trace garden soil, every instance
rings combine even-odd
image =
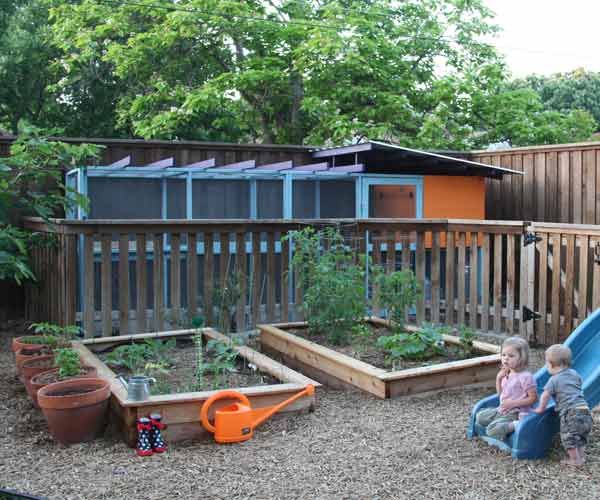
[[[14,324],[7,324],[1,333],[0,364],[0,487],[51,499],[158,499],[336,499],[460,499],[477,500],[500,499],[599,499],[600,493],[600,415],[596,414],[588,452],[588,464],[580,469],[568,468],[559,464],[562,453],[557,443],[547,460],[518,461],[480,441],[468,441],[465,436],[468,415],[473,404],[492,390],[484,387],[442,391],[390,400],[380,400],[359,392],[324,390],[320,392],[316,412],[273,418],[257,429],[253,439],[243,444],[220,445],[210,442],[174,443],[166,454],[142,458],[120,441],[111,429],[95,442],[64,447],[52,441],[41,413],[33,407],[16,375],[9,345],[10,338],[18,333]]]

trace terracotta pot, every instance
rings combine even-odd
[[[21,375],[26,389],[29,396],[33,399],[31,385],[31,378],[40,373],[51,370],[54,366],[54,357],[53,353],[48,355],[36,356],[23,362],[21,366]]]
[[[30,344],[16,352],[15,357],[16,368],[19,375],[21,375],[22,371],[22,366],[25,361],[38,357],[49,354],[52,352],[49,346],[40,344]]]
[[[56,441],[65,445],[89,441],[98,436],[103,430],[107,420],[109,398],[111,394],[109,382],[99,378],[75,378],[47,385],[39,390],[38,399],[51,433]]]
[[[58,375],[59,368],[54,368],[37,374],[31,378],[26,386],[26,389],[28,386],[28,393],[31,398],[34,405],[39,408],[38,398],[37,400],[38,391],[42,388],[50,384],[59,382]],[[67,379],[63,379],[63,381],[71,380],[77,378],[97,378],[97,369],[94,367],[86,366],[82,366],[82,370],[86,373],[81,373],[75,377],[72,377]]]
[[[22,342],[22,339],[27,338],[35,337],[35,335],[25,335],[27,336],[22,336],[13,338],[11,346],[11,350],[16,353],[18,351],[26,347],[42,345],[48,345],[46,344],[34,344]]]

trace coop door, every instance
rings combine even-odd
[[[412,185],[369,185],[369,217],[378,218],[416,218],[416,186]]]

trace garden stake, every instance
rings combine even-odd
[[[153,454],[151,443],[152,422],[149,418],[145,417],[140,417],[137,422],[138,438],[136,450],[138,456],[149,456]]]
[[[163,430],[167,427],[166,424],[162,423],[162,419],[161,415],[157,413],[152,413],[149,417],[152,427],[150,434],[150,440],[153,452],[158,453],[162,453],[167,450],[167,446],[162,437],[161,430]]]
[[[205,429],[214,434],[215,441],[219,443],[227,443],[242,442],[250,439],[253,435],[253,430],[281,409],[304,396],[310,396],[314,394],[314,386],[310,384],[301,391],[290,398],[272,407],[252,409],[248,398],[239,392],[228,390],[220,391],[205,401],[200,412],[200,420]],[[209,410],[213,403],[222,399],[235,399],[241,401],[221,408],[215,411],[214,425],[209,422],[208,417]]]

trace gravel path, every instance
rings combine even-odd
[[[323,390],[315,413],[272,419],[258,429],[250,442],[234,445],[218,445],[211,443],[176,443],[167,454],[139,458],[109,430],[104,437],[92,443],[63,447],[54,443],[48,433],[41,413],[32,406],[16,376],[8,344],[11,334],[3,332],[0,350],[0,486],[51,499],[277,499],[505,499],[599,499],[600,493],[600,454],[600,419],[595,415],[596,424],[588,451],[588,465],[580,470],[560,466],[561,451],[557,445],[549,458],[541,461],[517,461],[479,441],[468,441],[464,435],[470,407],[480,398],[491,392],[485,388],[466,388],[383,401],[358,392]]]

